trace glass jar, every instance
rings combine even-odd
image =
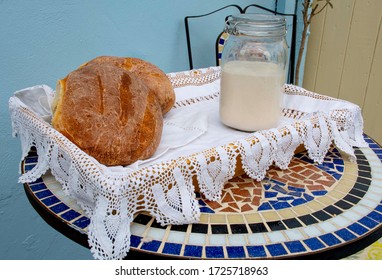
[[[229,35],[222,52],[221,71],[221,90],[219,112],[221,122],[230,127],[245,131],[256,131],[277,127],[281,114],[281,108],[284,84],[286,79],[287,50],[286,37],[286,21],[284,17],[272,15],[254,14],[241,14],[232,16],[226,21],[226,31]]]

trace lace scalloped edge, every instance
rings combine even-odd
[[[194,177],[196,176],[200,191],[207,199],[216,200],[220,199],[223,185],[235,175],[235,168],[239,157],[245,174],[256,180],[262,180],[270,166],[274,164],[282,169],[287,169],[298,145],[304,145],[310,158],[318,163],[322,162],[332,143],[349,156],[350,160],[355,160],[353,146],[366,146],[362,136],[363,120],[359,109],[348,113],[346,121],[339,121],[335,114],[314,113],[283,127],[253,133],[249,137],[218,147],[138,170],[128,174],[110,173],[93,159],[89,157],[49,125],[11,98],[9,106],[12,119],[13,134],[19,136],[22,144],[22,159],[26,156],[32,146],[37,147],[38,161],[34,168],[20,176],[19,183],[34,182],[49,169],[55,177],[63,186],[64,191],[79,203],[91,220],[88,232],[89,243],[94,257],[101,259],[119,259],[124,257],[130,249],[130,224],[135,214],[141,211],[148,211],[161,225],[191,223],[199,220],[200,212],[195,195]]]

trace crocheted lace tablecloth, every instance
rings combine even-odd
[[[168,74],[176,93],[176,103],[164,120],[168,127],[174,126],[185,131],[192,131],[186,144],[180,145],[165,142],[171,140],[162,135],[162,151],[151,160],[139,162],[127,167],[106,167],[85,153],[50,125],[51,113],[46,109],[54,94],[53,90],[44,85],[31,87],[17,92],[8,100],[14,136],[18,136],[21,141],[23,160],[32,146],[36,147],[38,155],[38,163],[33,169],[20,176],[19,183],[34,182],[49,169],[55,177],[62,185],[65,193],[75,199],[91,219],[88,235],[89,244],[94,257],[98,259],[120,259],[126,256],[130,247],[130,225],[136,213],[144,211],[150,213],[161,225],[193,223],[199,221],[200,211],[195,195],[195,183],[198,186],[200,193],[210,200],[219,200],[225,183],[235,175],[235,170],[239,159],[244,172],[253,179],[261,180],[272,163],[282,169],[286,169],[297,147],[303,144],[312,160],[321,164],[332,142],[339,149],[349,155],[349,159],[355,159],[353,146],[366,147],[363,136],[363,121],[360,108],[352,103],[311,92],[289,84],[284,86],[283,107],[281,121],[277,128],[249,133],[233,130],[221,124],[218,117],[220,74],[219,66],[202,69]]]

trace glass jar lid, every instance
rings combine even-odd
[[[276,15],[256,14],[242,14],[234,15],[230,16],[226,22],[226,26],[225,31],[230,34],[235,35],[259,36],[260,37],[283,36],[286,34],[286,20],[284,17]]]

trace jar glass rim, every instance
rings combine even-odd
[[[238,35],[267,36],[281,36],[285,35],[286,31],[286,20],[284,16],[275,15],[248,13],[250,14],[241,14],[231,15],[228,19],[226,23],[226,31],[231,34]]]
[[[265,14],[253,13],[249,13],[245,14],[239,14],[231,15],[232,20],[236,22],[238,21],[251,23],[260,24],[284,24],[285,22],[285,17],[278,15]]]

